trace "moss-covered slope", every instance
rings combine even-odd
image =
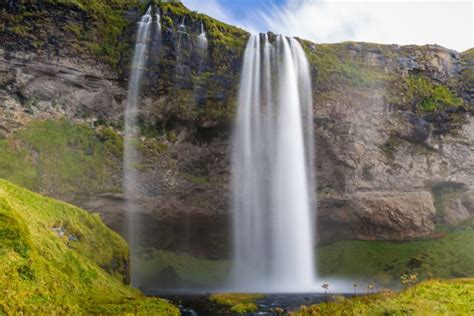
[[[128,246],[118,235],[107,228],[97,215],[91,215],[75,207],[43,197],[0,179],[0,272],[0,314],[80,314],[103,313],[124,313],[128,311],[152,311],[156,314],[167,315],[178,315],[177,310],[166,302],[156,299],[144,299],[139,292],[124,285],[129,279]]]
[[[123,142],[116,132],[109,128],[101,128],[94,130],[87,124],[76,124],[64,119],[32,122],[24,129],[5,139],[0,139],[0,177],[34,191],[68,201],[73,201],[78,204],[90,194],[107,191],[112,192],[120,190],[120,180],[113,181],[109,175],[121,173],[121,159]]]

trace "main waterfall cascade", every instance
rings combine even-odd
[[[124,122],[124,147],[123,170],[123,187],[124,193],[127,199],[127,237],[132,251],[137,249],[140,241],[138,239],[139,220],[136,215],[139,210],[139,206],[137,202],[140,195],[138,176],[138,172],[136,166],[141,160],[138,150],[136,148],[136,141],[140,136],[138,124],[138,106],[144,70],[146,66],[148,49],[151,40],[153,19],[152,14],[152,7],[150,6],[139,22],[137,31],[135,48],[131,66],[127,99]],[[157,24],[155,32],[156,37],[161,36],[161,28],[159,14],[156,14],[155,23]]]
[[[252,35],[245,51],[233,145],[233,170],[234,258],[232,287],[240,291],[295,292],[315,289],[315,269],[313,240],[314,178],[313,122],[311,84],[308,61],[300,44],[295,39],[277,36],[273,45],[267,35]]]

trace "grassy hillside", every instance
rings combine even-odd
[[[332,303],[315,305],[311,307],[302,307],[299,311],[294,313],[293,316],[327,315],[421,315],[433,316],[436,315],[474,315],[474,279],[459,279],[446,281],[434,280],[430,280],[400,293],[386,292],[374,295],[346,300],[341,298]]]
[[[94,130],[86,124],[76,124],[64,119],[58,120],[34,121],[25,128],[5,139],[0,139],[0,177],[34,191],[65,200],[71,201],[82,196],[86,198],[90,194],[105,191],[110,192],[122,190],[115,182],[111,181],[110,174],[120,174],[123,140],[112,129],[106,128]]]
[[[400,276],[406,273],[418,273],[421,278],[432,276],[439,278],[474,277],[474,253],[467,249],[474,249],[474,230],[468,227],[462,230],[450,232],[443,238],[436,240],[420,240],[408,242],[360,241],[343,241],[323,246],[318,249],[318,265],[321,275],[327,276],[348,277],[356,278],[361,277],[368,278],[379,284],[386,286],[398,283]]]
[[[49,199],[23,189],[4,180],[0,180],[0,272],[0,314],[60,314],[88,314],[101,313],[152,312],[159,315],[177,315],[178,311],[173,306],[159,299],[146,299],[138,292],[123,284],[129,281],[128,249],[126,243],[115,233],[106,228],[98,216],[89,214],[70,205]]]

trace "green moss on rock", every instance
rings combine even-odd
[[[252,313],[257,311],[257,306],[255,302],[260,299],[261,299],[265,296],[261,294],[241,293],[218,293],[210,296],[210,300],[215,303],[225,306],[229,307],[230,312],[237,314],[245,314]]]
[[[429,79],[422,77],[411,76],[406,78],[404,83],[406,91],[405,95],[407,99],[405,102],[412,105],[419,113],[433,112],[445,109],[449,107],[459,107],[464,104],[463,100],[455,95],[456,94],[446,87],[439,84],[432,83]]]
[[[119,190],[110,180],[109,174],[120,169],[123,144],[122,138],[113,129],[104,127],[95,131],[88,125],[74,123],[65,119],[59,120],[34,121],[21,130],[0,141],[0,176],[8,180],[32,190],[57,197],[67,198],[70,194],[87,196],[98,192]]]
[[[19,13],[8,13],[5,9],[6,4],[0,5],[0,16],[2,33],[1,38],[9,41],[9,45],[16,49],[28,49],[50,48],[57,51],[70,50],[83,55],[87,52],[97,57],[107,65],[115,67],[124,56],[131,52],[130,41],[123,40],[123,36],[133,23],[125,18],[125,13],[132,10],[143,10],[143,3],[137,0],[96,0],[92,1],[86,0],[46,0],[40,8],[32,1],[21,1]]]
[[[361,43],[346,42],[338,44],[315,44],[311,42],[302,40],[301,42],[310,63],[314,69],[316,76],[315,87],[319,90],[323,90],[334,89],[334,85],[342,85],[355,86],[359,88],[373,88],[377,86],[382,86],[389,80],[393,78],[393,74],[391,74],[381,67],[368,62],[364,54],[357,51],[363,49],[367,50],[371,49],[370,45],[375,45],[377,44],[367,44],[361,45]],[[377,45],[376,49],[384,48]]]

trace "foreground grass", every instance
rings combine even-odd
[[[161,299],[146,299],[139,292],[124,285],[129,279],[128,249],[125,241],[105,226],[98,216],[93,215],[72,206],[43,197],[0,179],[0,272],[0,314],[29,314],[33,315],[52,314],[102,314],[151,313],[158,315],[179,315],[177,309]]]
[[[238,314],[242,314],[256,312],[258,308],[257,309],[256,301],[264,297],[263,295],[259,294],[237,293],[224,293],[220,294],[214,294],[209,297],[211,301],[220,305],[226,306],[230,308],[230,312]]]
[[[414,287],[399,293],[385,292],[374,295],[359,297],[347,300],[340,298],[337,302],[325,303],[302,308],[291,315],[295,316],[318,315],[431,315],[474,315],[474,279],[457,279],[455,280],[428,280]]]

